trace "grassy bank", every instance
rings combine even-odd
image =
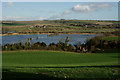
[[[76,53],[68,52],[70,53],[65,52],[47,51],[21,51],[17,52],[18,51],[14,52],[4,52],[2,56],[3,60],[3,66],[40,66],[38,67],[44,66],[42,67],[47,66],[89,66],[104,65],[117,65],[118,63],[118,54],[116,53],[110,53],[106,54],[108,53],[91,54],[87,53],[88,54],[82,53],[84,54],[80,53]]]
[[[114,79],[118,79],[118,68],[116,67],[112,67],[118,65],[118,54],[116,53],[102,53],[94,54],[88,53],[86,54],[70,52],[49,51],[8,51],[4,52],[3,52],[2,56],[3,62],[3,80],[12,79],[20,79],[24,78],[35,79],[47,79],[47,80],[52,78],[57,79],[72,78],[76,79],[77,78],[87,78],[87,79],[91,78],[97,80],[95,79],[103,78]],[[109,67],[110,65],[111,67]]]
[[[5,80],[12,79],[10,80],[18,79],[16,80],[23,79],[37,79],[42,80],[44,79],[49,80],[53,79],[51,80],[55,79],[53,80],[59,79],[63,79],[68,78],[69,80],[69,78],[73,80],[74,79],[82,78],[80,79],[82,80],[88,80],[86,79],[92,80],[90,79],[95,80],[99,80],[97,79],[101,80],[101,78],[104,78],[104,80],[106,79],[107,80],[117,80],[119,79],[119,75],[118,72],[119,68],[110,68],[112,67],[108,68],[104,67],[103,69],[103,67],[99,67],[99,68],[94,67],[88,68],[90,67],[85,67],[83,68],[8,68],[10,69],[6,68],[8,69],[4,68],[3,71],[3,80]]]

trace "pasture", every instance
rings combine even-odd
[[[119,75],[118,71],[118,67],[115,66],[118,66],[118,54],[116,53],[95,53],[97,54],[89,53],[80,53],[68,52],[50,51],[8,51],[4,52],[3,52],[2,56],[3,62],[2,64],[3,68],[3,79],[7,79],[7,78],[11,79],[18,78],[36,78],[34,79],[43,78],[81,78],[113,78],[117,79],[119,78],[118,75]]]
[[[23,34],[27,34],[42,33],[62,33],[60,32],[65,33],[103,33],[116,31],[119,29],[116,26],[116,24],[119,22],[115,21],[105,21],[89,20],[45,20],[41,21],[3,21],[2,25],[3,27],[2,26],[3,32],[4,34],[8,33],[10,31],[15,31],[16,33]],[[39,25],[39,27],[35,27],[35,25]],[[46,27],[44,28],[41,26],[45,25]],[[96,25],[97,24],[99,25]],[[108,25],[110,26],[107,26]],[[34,27],[31,27],[32,26]]]
[[[47,66],[96,66],[113,65],[117,65],[118,54],[116,53],[111,53],[107,54],[109,53],[104,54],[102,53],[94,54],[90,53],[92,54],[86,53],[88,54],[82,53],[84,54],[80,53],[67,52],[51,51],[16,51],[12,52],[13,51],[9,52],[3,52],[2,56],[3,60],[3,66],[41,66],[39,67],[44,66],[42,67]]]

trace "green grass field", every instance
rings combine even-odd
[[[118,54],[116,53],[100,53],[94,54],[86,53],[86,54],[70,52],[66,52],[50,51],[13,51],[9,52],[3,52],[2,57],[3,64],[2,62],[3,68],[3,79],[7,80],[5,79],[9,78],[11,79],[16,78],[36,78],[34,79],[43,78],[113,78],[118,79],[118,68],[116,67],[101,67],[104,66],[114,66],[118,65]],[[100,67],[94,67],[95,66],[102,66]],[[88,67],[88,66],[92,66],[92,67]]]
[[[4,52],[3,55],[3,66],[44,66],[42,67],[47,66],[89,66],[104,65],[117,65],[118,61],[117,63],[118,56],[117,53],[113,53],[105,54],[102,53],[98,54],[85,54],[68,52],[61,52],[45,51],[21,51],[17,52]]]
[[[104,40],[110,41],[115,40],[120,40],[120,37],[118,36],[107,36],[109,37],[105,37]]]

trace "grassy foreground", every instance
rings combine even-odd
[[[66,52],[46,51],[20,51],[18,52],[4,52],[2,56],[3,60],[3,66],[28,66],[26,67],[31,66],[37,66],[41,67],[48,66],[92,66],[101,65],[99,66],[106,65],[117,65],[118,63],[118,54],[116,53],[102,54],[104,53],[92,54],[92,53],[90,54],[86,53],[88,54],[83,53],[85,54],[78,53]]]
[[[118,54],[116,53],[107,53],[89,54],[83,54],[79,53],[65,52],[47,51],[16,51],[14,52],[3,52],[2,56],[3,60],[3,79],[5,79],[5,80],[9,78],[9,79],[22,78],[32,78],[36,79],[41,78],[48,78],[46,79],[55,78],[106,78],[113,79],[113,78],[117,79],[119,78],[118,75],[119,75],[118,71],[118,67],[102,67],[105,66],[114,66],[118,65]],[[96,66],[101,66],[99,67],[94,67]],[[88,66],[92,66],[93,67],[88,67]]]

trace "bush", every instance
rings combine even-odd
[[[69,45],[67,49],[69,51],[75,51],[75,47],[70,44]]]
[[[51,50],[57,50],[57,45],[55,43],[51,43],[50,45],[49,43],[48,49]]]

